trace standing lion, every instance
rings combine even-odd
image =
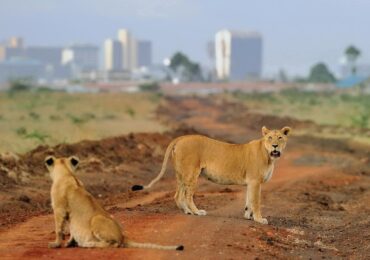
[[[177,179],[177,188],[175,196],[176,205],[187,214],[200,215],[206,215],[206,211],[198,209],[194,203],[193,198],[199,175],[203,175],[208,179],[218,184],[231,185],[242,185],[247,186],[246,204],[244,217],[250,220],[253,216],[254,221],[264,224],[268,223],[267,219],[263,218],[261,214],[260,204],[261,198],[261,184],[268,181],[272,176],[275,162],[281,155],[286,145],[288,137],[291,131],[291,127],[285,127],[280,130],[270,130],[263,126],[262,131],[262,138],[245,144],[231,144],[219,141],[200,135],[190,135],[177,138],[170,143],[166,151],[161,171],[158,176],[154,179],[146,186],[134,185],[131,190],[138,190],[147,189],[153,186],[164,175],[169,157],[171,154]]]

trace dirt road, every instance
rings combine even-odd
[[[183,244],[185,248],[184,252],[134,249],[48,249],[46,244],[54,238],[52,215],[44,214],[33,217],[17,224],[9,224],[0,234],[0,255],[2,259],[38,258],[71,259],[113,259],[117,258],[126,259],[285,259],[301,258],[308,259],[335,258],[368,259],[370,255],[370,189],[368,153],[364,150],[348,151],[348,144],[336,143],[334,148],[323,140],[312,137],[291,137],[287,150],[278,163],[271,181],[263,186],[262,197],[262,213],[269,220],[269,225],[262,225],[243,219],[245,189],[237,186],[222,186],[200,179],[195,201],[199,208],[207,210],[208,215],[203,217],[185,215],[177,209],[173,200],[175,181],[172,170],[149,192],[130,193],[127,188],[134,182],[145,183],[156,175],[161,164],[161,155],[170,138],[150,135],[151,142],[146,141],[148,136],[134,137],[157,153],[153,160],[148,154],[147,159],[136,158],[146,152],[126,154],[129,160],[123,160],[119,166],[124,168],[125,175],[105,176],[105,182],[110,182],[116,177],[122,184],[116,184],[123,192],[111,195],[107,192],[91,185],[89,189],[94,195],[102,194],[102,201],[113,215],[122,223],[127,236],[141,242],[152,242],[164,244]],[[167,104],[159,110],[160,119],[174,127],[181,124],[211,136],[234,142],[244,142],[260,135],[251,118],[271,127],[280,127],[288,123],[295,127],[305,127],[305,123],[288,119],[269,122],[250,114],[238,105],[213,102],[197,98],[168,99]],[[230,111],[236,111],[238,116],[234,118]],[[86,175],[82,175],[85,182],[90,181]],[[156,142],[162,147],[156,151]],[[135,157],[136,163],[132,163]]]

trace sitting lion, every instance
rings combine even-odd
[[[146,243],[139,243],[127,240],[123,235],[121,226],[109,213],[104,210],[90,193],[86,191],[81,181],[77,179],[74,173],[78,166],[79,162],[78,158],[74,156],[67,158],[61,158],[57,159],[51,155],[45,158],[45,164],[49,171],[52,179],[51,195],[52,207],[54,212],[56,241],[49,243],[49,247],[54,248],[60,247],[63,239],[63,229],[64,225],[68,220],[70,231],[70,238],[67,243],[67,247],[77,246],[84,247],[129,247],[152,248],[174,250],[183,250],[183,246],[163,246]]]
[[[287,138],[291,131],[291,127],[285,127],[280,130],[270,130],[263,126],[262,131],[263,138],[244,144],[230,144],[219,141],[200,135],[190,135],[177,138],[170,143],[166,151],[161,171],[158,176],[154,179],[146,186],[134,185],[131,190],[136,190],[147,189],[153,186],[164,175],[169,156],[172,155],[175,170],[177,178],[177,190],[175,196],[176,205],[187,214],[202,215],[206,215],[206,211],[198,209],[194,203],[193,197],[199,175],[202,174],[208,179],[218,184],[231,185],[248,185],[245,212],[244,217],[250,220],[253,215],[253,220],[263,224],[269,223],[266,219],[262,217],[260,208],[261,192],[261,184],[270,180],[273,172],[275,162],[280,156],[287,143]]]

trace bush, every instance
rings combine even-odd
[[[29,91],[32,87],[32,85],[29,80],[22,79],[18,79],[16,80],[11,80],[10,82],[10,86],[9,91],[12,92]]]
[[[28,133],[23,137],[26,139],[35,139],[40,142],[43,143],[44,143],[46,139],[50,137],[49,135],[42,133],[36,130],[30,133]]]
[[[76,116],[71,114],[67,114],[72,123],[78,125],[86,123],[91,120],[95,119],[97,117],[94,114],[90,113],[86,113],[80,116]]]
[[[27,133],[27,131],[25,127],[20,127],[15,130],[17,135],[20,136],[25,136]]]
[[[358,127],[364,129],[368,127],[370,120],[370,116],[369,114],[364,112],[365,113],[360,114],[359,116],[352,119],[352,124],[356,127]]]
[[[136,113],[135,110],[130,107],[129,106],[126,110],[126,112],[132,119],[134,117]]]
[[[40,142],[43,143],[44,143],[46,139],[50,137],[49,135],[42,133],[36,130],[32,131],[33,132],[28,132],[26,128],[25,127],[21,127],[16,129],[16,134],[19,136],[24,138],[25,139],[35,139]]]
[[[160,85],[156,82],[150,82],[146,83],[143,83],[139,85],[139,87],[140,91],[149,92],[156,92],[160,90]]]

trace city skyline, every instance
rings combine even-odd
[[[225,1],[214,2],[209,0],[200,2],[179,0],[173,1],[165,0],[141,1],[126,0],[120,1],[112,0],[101,2],[73,1],[59,1],[31,0],[26,3],[16,0],[3,0],[0,12],[0,39],[2,40],[14,35],[22,36],[28,45],[64,46],[73,43],[90,43],[102,46],[104,39],[111,37],[121,27],[127,28],[140,38],[148,39],[153,42],[154,63],[159,63],[177,51],[183,51],[193,60],[209,66],[212,64],[207,56],[206,45],[216,32],[222,29],[253,30],[261,32],[265,38],[263,62],[265,75],[276,74],[281,67],[292,75],[296,74],[307,75],[309,69],[314,63],[322,61],[328,64],[332,70],[339,73],[339,61],[347,45],[353,44],[362,50],[361,63],[369,63],[370,48],[368,43],[370,39],[365,26],[370,20],[366,13],[370,6],[370,2],[362,0],[354,1],[347,0],[339,1],[330,0],[326,1],[305,1],[283,0],[278,2],[266,1],[233,1],[233,5]]]

